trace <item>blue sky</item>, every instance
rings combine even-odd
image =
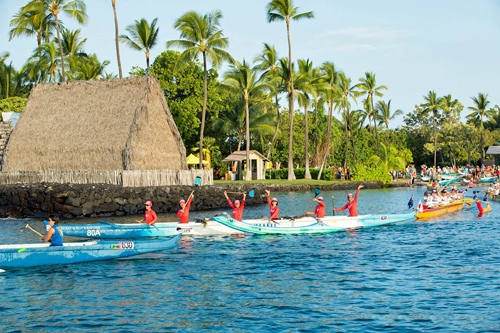
[[[294,0],[300,11],[314,11],[315,19],[291,22],[292,59],[309,58],[316,66],[326,61],[332,61],[356,82],[368,70],[376,73],[377,83],[387,85],[389,89],[381,99],[392,100],[391,106],[407,113],[420,103],[429,90],[435,90],[439,96],[450,94],[465,106],[463,117],[470,112],[466,108],[471,105],[471,97],[479,92],[488,93],[491,106],[500,105],[500,90],[497,86],[500,70],[498,63],[500,52],[500,1],[488,0],[471,1],[467,0],[374,1]],[[221,24],[230,43],[228,51],[238,60],[252,60],[262,49],[262,43],[266,42],[275,46],[282,57],[288,54],[285,22],[266,23],[266,0],[220,0],[216,1],[202,0],[116,0],[120,33],[126,33],[125,27],[142,17],[150,21],[157,17],[160,29],[158,45],[152,51],[152,59],[164,51],[166,41],[180,37],[173,27],[175,20],[187,11],[194,10],[202,14],[216,9],[221,10],[224,16]],[[114,43],[114,24],[111,0],[86,0],[89,17],[89,22],[84,26],[79,26],[69,18],[63,17],[65,25],[72,29],[79,27],[87,39],[86,52],[97,53],[99,60],[109,60],[108,72],[118,73]],[[36,45],[36,39],[23,37],[8,41],[9,23],[13,14],[28,0],[0,0],[0,52],[9,51],[14,65],[19,68],[31,54]],[[130,49],[121,43],[120,49],[124,75],[134,66],[146,67],[144,54]],[[390,125],[394,127],[402,123],[402,116]]]

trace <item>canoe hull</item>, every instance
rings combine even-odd
[[[453,212],[459,210],[463,208],[464,203],[463,201],[455,203],[449,204],[445,206],[435,208],[427,209],[422,212],[419,212],[415,215],[417,219],[420,219],[433,217]]]
[[[500,195],[498,195],[488,194],[488,198],[491,200],[496,201],[500,201]]]
[[[0,246],[0,267],[27,267],[45,265],[67,264],[114,259],[161,251],[173,248],[182,236],[180,234],[170,239],[155,241],[132,241],[128,242],[112,241],[105,241],[77,243],[65,243],[65,246],[57,247],[46,246],[49,244],[25,244]]]

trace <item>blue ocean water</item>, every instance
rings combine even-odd
[[[353,331],[364,332],[500,332],[500,262],[499,247],[500,225],[498,217],[500,203],[493,202],[493,211],[479,218],[476,205],[440,218],[321,235],[259,236],[244,235],[216,237],[183,237],[175,249],[168,251],[126,259],[78,264],[15,269],[0,274],[0,332],[166,332],[170,331],[283,332]],[[401,213],[407,211],[408,198],[413,194],[416,205],[424,189],[360,190],[358,213]],[[38,239],[31,233],[18,231],[28,222],[42,232],[43,223],[32,220],[3,220],[0,244],[34,242]],[[276,193],[283,216],[303,213],[312,199],[312,193]],[[328,211],[331,207],[331,195],[335,196],[337,208],[345,203],[347,191],[323,192]],[[267,205],[246,207],[244,217],[251,218],[269,214]],[[192,219],[208,216],[215,211],[191,212]],[[134,221],[137,216],[107,219],[112,222]],[[161,214],[160,221],[175,220],[175,214]],[[83,219],[70,222],[88,223],[94,220]]]

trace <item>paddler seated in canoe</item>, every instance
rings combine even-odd
[[[58,217],[54,215],[50,215],[49,218],[49,224],[51,228],[48,231],[47,236],[43,237],[40,237],[40,241],[50,242],[52,244],[49,246],[63,246],[63,234],[62,230],[58,227],[59,219]]]
[[[141,223],[145,221],[148,226],[155,225],[156,220],[157,222],[157,217],[156,213],[152,210],[152,205],[153,205],[151,201],[148,201],[145,203],[144,204],[146,208],[145,213],[145,217],[142,219],[135,222],[140,223]]]
[[[270,207],[270,220],[273,221],[279,219],[279,214],[278,199],[274,197],[271,200],[270,197],[270,192],[269,190],[265,190],[267,194],[267,200]]]
[[[240,221],[242,221],[242,215],[244,207],[246,196],[246,192],[243,193],[243,198],[241,202],[241,204],[239,200],[235,200],[233,205],[233,203],[229,198],[226,191],[224,191],[224,194],[229,204],[233,210],[232,214],[234,219]]]
[[[180,223],[189,223],[188,219],[189,217],[190,203],[191,205],[192,200],[194,197],[193,193],[191,193],[186,204],[186,201],[182,199],[179,203],[181,209],[178,211],[177,216],[180,217]]]
[[[441,200],[439,196],[438,195],[436,190],[434,190],[433,189],[432,194],[429,198],[428,196],[427,204],[426,204],[430,209],[430,207],[434,207],[440,205]]]
[[[349,193],[347,197],[349,201],[343,208],[335,209],[335,211],[342,211],[346,209],[348,209],[350,214],[349,213],[349,217],[354,217],[358,216],[357,211],[357,204],[358,196],[360,189],[364,187],[364,185],[360,185],[358,188],[354,197],[352,193]]]
[[[323,196],[322,198],[321,196],[316,199],[317,198],[312,199],[317,202],[318,202],[318,204],[315,209],[314,212],[307,212],[306,215],[316,215],[317,218],[324,218],[325,216],[325,205],[323,201]]]

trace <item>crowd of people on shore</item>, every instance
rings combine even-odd
[[[437,168],[433,167],[427,167],[426,165],[422,165],[420,175],[422,180],[432,181],[431,182],[443,180],[443,175],[460,175],[465,176],[464,178],[474,181],[474,180],[483,178],[500,177],[500,166],[484,166],[486,165],[478,166],[472,166],[470,165],[458,167],[445,167],[441,168],[439,165]]]

